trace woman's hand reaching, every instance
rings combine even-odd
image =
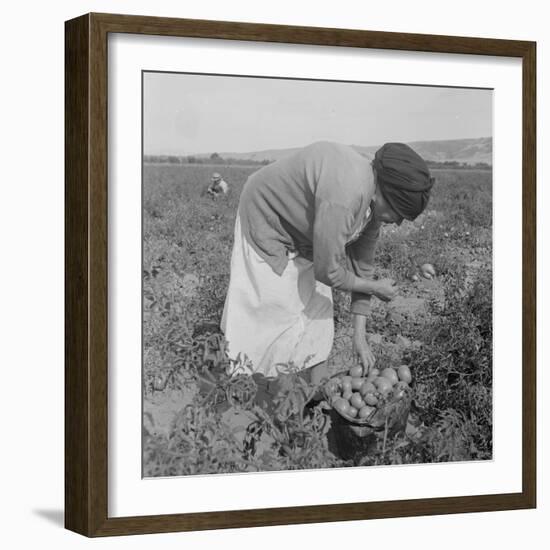
[[[373,294],[381,300],[386,302],[391,300],[397,295],[398,291],[398,287],[393,279],[380,279],[374,282],[374,289]]]
[[[363,366],[365,375],[370,369],[374,367],[376,359],[366,339],[366,335],[361,335],[355,334],[353,338],[353,349],[354,353],[358,356],[360,362]]]
[[[393,299],[398,294],[399,288],[393,279],[388,278],[375,280],[373,279],[361,278],[357,278],[353,290],[355,292],[371,295],[375,296],[381,300],[387,302]]]
[[[358,358],[364,369],[364,373],[367,374],[370,369],[373,368],[376,360],[374,355],[367,341],[365,331],[366,317],[361,315],[354,315],[353,320],[354,327],[353,342],[353,352]]]

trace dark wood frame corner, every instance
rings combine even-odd
[[[536,115],[536,46],[535,42],[319,28],[103,14],[90,14],[65,22],[65,71],[66,85],[65,108],[65,245],[66,285],[65,426],[65,527],[87,536],[101,536],[382,518],[532,508],[536,506]],[[520,493],[312,506],[131,517],[108,517],[108,508],[107,313],[108,282],[107,277],[107,33],[123,33],[356,47],[515,57],[523,62],[523,443],[523,489]]]

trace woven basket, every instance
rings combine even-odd
[[[400,428],[405,428],[410,410],[413,390],[410,387],[401,398],[390,397],[375,407],[373,411],[368,417],[363,419],[355,418],[340,412],[332,408],[332,411],[345,422],[336,422],[343,426],[348,426],[358,437],[365,437],[372,433],[386,430],[392,432]],[[330,378],[332,379],[340,377],[341,373]],[[326,396],[329,403],[330,397]]]

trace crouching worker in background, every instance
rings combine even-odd
[[[211,178],[211,182],[207,190],[208,195],[215,197],[227,195],[229,188],[227,182],[223,180],[219,173],[214,173]]]
[[[268,379],[276,380],[278,365],[292,362],[309,383],[317,385],[330,374],[325,364],[333,344],[334,330],[332,288],[350,292],[354,331],[353,349],[367,372],[375,364],[375,358],[366,340],[365,324],[372,295],[387,302],[396,296],[398,289],[391,279],[373,280],[375,248],[382,224],[400,224],[404,219],[413,220],[426,208],[433,182],[425,161],[404,143],[388,143],[378,150],[372,162],[350,147],[330,142],[318,142],[264,167],[249,177],[242,191],[235,226],[230,276],[221,325],[226,338],[230,359],[246,354],[252,365],[252,373],[260,373]]]

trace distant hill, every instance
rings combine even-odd
[[[415,151],[427,161],[440,162],[450,162],[454,161],[473,165],[477,163],[484,163],[492,165],[492,137],[478,138],[434,141],[420,141],[408,143]],[[230,152],[217,152],[222,159],[249,160],[256,162],[269,161],[275,161],[292,153],[299,148],[288,148],[286,149],[274,149],[242,153]],[[373,155],[381,145],[365,146],[352,145],[356,150],[367,156]],[[205,158],[211,154],[192,155],[197,158]]]
[[[487,164],[492,165],[492,138],[486,138],[463,139],[455,140],[433,141],[423,141],[408,143],[423,158],[428,161],[440,162],[453,161],[470,164],[474,164],[482,162]]]

